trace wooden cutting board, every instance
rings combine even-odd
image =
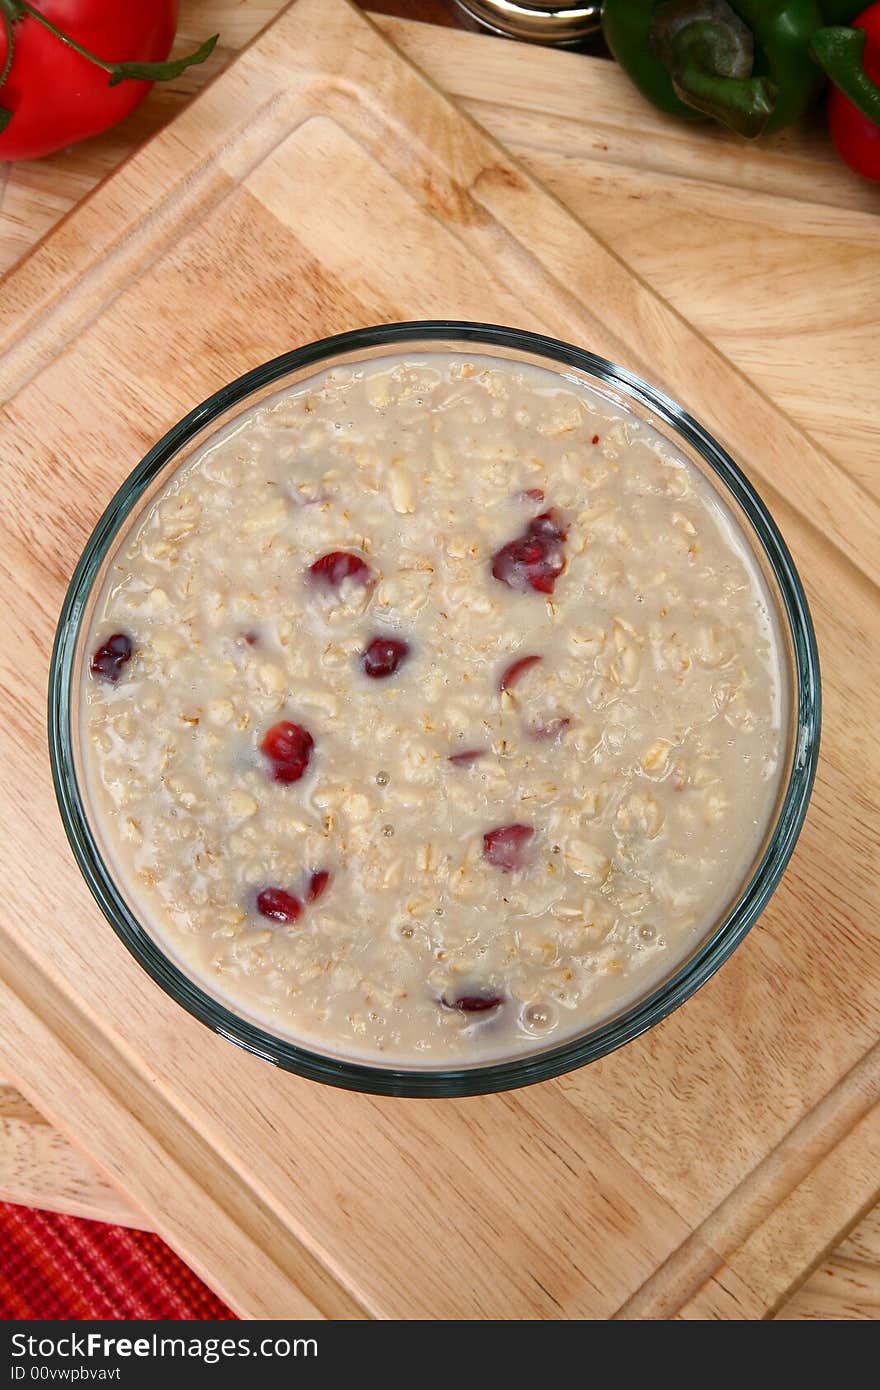
[[[119,1225],[143,1228],[146,1220],[97,1170],[92,1159],[78,1150],[12,1086],[4,1085],[0,1075],[0,1198],[5,1201]],[[880,1317],[880,1207],[875,1206],[835,1248],[822,1257],[803,1282],[772,1316],[786,1320],[872,1320]]]
[[[709,131],[661,124],[610,64],[532,46],[503,44],[472,34],[381,18],[382,31],[509,147],[653,284],[760,381],[774,398],[846,458],[867,450],[876,427],[872,382],[876,353],[854,351],[849,327],[859,294],[871,306],[864,279],[880,280],[877,238],[860,210],[880,209],[880,190],[852,178],[836,159],[817,124],[754,149],[744,144],[725,150],[723,160]],[[171,87],[157,87],[150,101],[120,128],[48,160],[9,167],[0,205],[0,268],[10,265],[72,206],[180,108],[213,72],[193,68]],[[0,1194],[9,1200],[128,1224],[145,1222],[95,1168],[13,1090],[0,1088]],[[776,1317],[877,1317],[880,1295],[880,1208],[875,1208],[780,1309]],[[219,68],[282,8],[282,0],[183,0],[179,43],[182,50],[217,28],[222,40],[210,69]],[[826,387],[820,392],[805,390],[814,375],[810,346],[821,336]],[[765,328],[767,308],[789,327],[785,353]],[[656,235],[657,213],[668,228],[687,218],[687,256],[674,235]],[[749,246],[746,300],[737,270],[742,246]],[[808,1263],[822,1252],[815,1239],[796,1251]],[[646,115],[656,122],[639,141],[631,137]],[[633,202],[649,205],[649,216],[633,217]],[[738,313],[726,312],[733,297]],[[845,412],[834,396],[848,400]]]
[[[876,489],[880,425],[876,411],[877,300],[880,289],[880,186],[860,179],[843,166],[827,139],[821,110],[799,127],[754,145],[711,128],[665,119],[647,104],[614,64],[598,59],[378,15],[375,19],[387,37],[509,149],[604,241],[868,486]],[[0,272],[8,269],[101,179],[162,126],[283,8],[284,0],[182,0],[177,50],[187,52],[209,33],[220,31],[220,43],[206,65],[189,69],[173,83],[157,85],[146,103],[120,126],[84,144],[39,161],[0,167]]]
[[[877,636],[878,503],[856,475],[840,466],[401,58],[342,0],[299,0],[224,76],[56,231],[6,282],[1,305],[7,467],[1,480],[10,532],[3,556],[4,742],[3,852],[7,882],[0,937],[6,1065],[45,1114],[98,1159],[108,1177],[216,1289],[244,1314],[411,1317],[764,1316],[875,1196],[878,1155],[876,1026],[878,785],[877,702],[868,649]],[[106,497],[154,436],[218,382],[293,343],[358,323],[428,315],[493,318],[558,333],[627,363],[685,400],[745,463],[774,507],[808,584],[824,658],[827,706],[824,757],[811,814],[789,875],[757,931],[704,991],[653,1033],[592,1068],[523,1093],[455,1102],[379,1100],[330,1092],[273,1071],[206,1032],[155,990],[98,917],[66,853],[46,773],[42,703],[51,633],[69,571]]]

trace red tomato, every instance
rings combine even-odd
[[[828,99],[828,122],[833,141],[842,159],[854,170],[869,179],[880,180],[880,126],[858,111],[839,89],[832,85]],[[852,27],[864,29],[867,35],[863,58],[866,73],[876,85],[880,86],[880,3],[869,6],[852,23]]]
[[[115,125],[141,102],[153,83],[126,80],[111,88],[108,73],[73,50],[32,16],[25,14],[13,24],[13,59],[8,77],[0,89],[0,106],[12,111],[12,118],[0,138],[0,160],[35,158],[80,141]],[[176,32],[178,0],[28,0],[31,6],[62,31],[105,62],[161,61],[167,58]],[[6,60],[7,42],[4,26],[0,23],[0,69]]]

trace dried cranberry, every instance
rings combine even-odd
[[[407,643],[397,639],[385,637],[376,637],[368,645],[361,655],[361,664],[365,674],[372,679],[384,679],[394,674],[409,654],[409,647]]]
[[[592,436],[592,443],[595,447],[600,441],[600,437],[597,433]]]
[[[499,687],[501,691],[507,691],[529,669],[543,659],[538,655],[530,655],[518,659],[506,668],[500,679]]]
[[[318,900],[324,893],[330,881],[331,876],[329,871],[323,870],[311,872],[307,894],[307,901],[311,903]]]
[[[328,588],[338,589],[346,580],[350,579],[363,585],[371,584],[374,578],[372,570],[362,557],[350,552],[334,551],[323,555],[310,566],[309,573],[311,581]]]
[[[457,996],[450,1000],[442,997],[441,1002],[445,1008],[458,1010],[465,1013],[479,1013],[495,1009],[503,1003],[503,997],[497,994],[487,992],[479,994]]]
[[[261,891],[257,897],[257,906],[260,913],[265,917],[273,921],[284,924],[289,924],[298,920],[302,911],[302,904],[295,896],[280,888],[268,888]]]
[[[484,755],[485,750],[479,749],[472,749],[449,755],[447,760],[455,765],[467,765],[472,763],[480,758]]]
[[[505,871],[521,869],[526,865],[526,848],[535,833],[532,827],[521,824],[513,824],[496,828],[484,834],[484,856],[491,864]]]
[[[133,650],[132,640],[125,633],[118,633],[113,635],[93,653],[90,663],[90,670],[93,675],[113,684],[117,683],[124,667],[130,660]]]
[[[564,542],[567,537],[567,532],[555,511],[551,509],[541,514],[532,520],[529,526],[529,534],[553,541]]]
[[[524,591],[530,588],[542,593],[553,593],[556,580],[566,566],[562,546],[567,534],[555,512],[550,510],[531,520],[525,532],[499,549],[492,558],[492,575],[512,589]]]
[[[270,728],[263,738],[259,748],[272,765],[274,780],[283,783],[291,783],[299,780],[308,766],[315,741],[306,729],[289,721],[281,721]]]

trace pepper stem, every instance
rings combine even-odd
[[[764,76],[739,79],[718,74],[707,60],[706,50],[696,42],[672,76],[674,90],[682,101],[712,117],[742,136],[754,139],[763,132],[775,106],[777,91],[776,85]]]
[[[880,126],[880,89],[869,76],[864,65],[864,52],[867,36],[864,29],[829,26],[815,31],[811,39],[810,54],[832,82],[861,114]]]
[[[655,9],[650,35],[652,47],[669,72],[676,95],[686,104],[714,118],[739,134],[752,138],[762,133],[775,106],[777,95],[776,85],[766,77],[753,77],[754,45],[752,33],[726,0],[669,0]]]

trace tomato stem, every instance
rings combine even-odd
[[[7,10],[3,8],[2,15],[6,36],[7,49],[6,56],[0,79],[0,88],[5,82],[11,68],[14,50],[14,37],[12,25],[12,18]],[[0,107],[0,134],[5,129],[12,117],[12,110]]]
[[[3,21],[6,33],[7,47],[6,57],[0,78],[0,86],[2,86],[8,75],[12,62],[14,50],[14,37],[12,25],[12,21],[8,13],[4,9],[3,14]]]
[[[70,37],[25,0],[0,0],[0,8],[7,35],[7,55],[0,82],[1,87],[8,75],[12,60],[13,44],[12,24],[27,17],[37,21],[60,41],[91,63],[109,73],[111,87],[124,80],[154,81],[171,79],[178,76],[189,66],[203,62],[213,50],[220,36],[214,34],[192,53],[179,59],[156,62],[110,62],[103,60]],[[11,113],[0,111],[0,131],[8,122]]]
[[[112,65],[101,60],[63,32],[43,15],[24,0],[20,0],[20,8],[22,15],[27,15],[36,20],[65,44],[96,65],[107,71],[111,71]]]

